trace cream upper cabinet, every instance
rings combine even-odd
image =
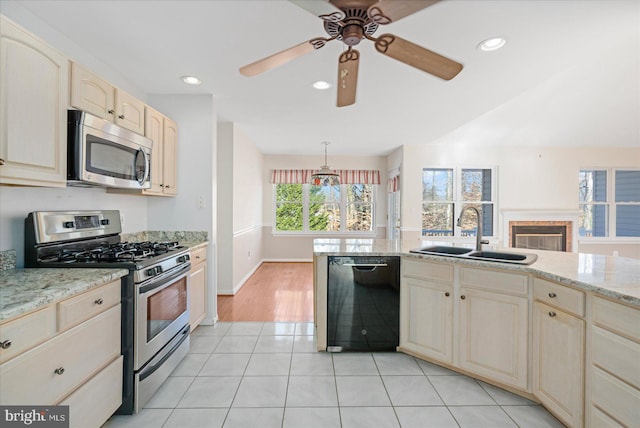
[[[400,346],[404,348],[433,359],[447,363],[452,363],[453,315],[453,264],[446,265],[442,264],[407,260],[402,263],[403,273],[401,288]]]
[[[145,107],[144,103],[122,90],[115,87],[108,82],[76,63],[71,64],[71,105],[76,108],[113,122],[139,134],[144,134],[145,116]]]
[[[177,195],[177,168],[178,146],[178,133],[176,123],[165,117],[164,126],[164,142],[163,165],[164,189],[164,193],[168,195]]]
[[[145,121],[146,136],[153,141],[151,172],[151,179],[152,185],[150,189],[143,190],[143,194],[149,195],[166,196],[175,196],[177,192],[177,125],[173,121],[156,110],[147,106],[146,108]]]
[[[565,312],[558,308],[536,301],[533,307],[533,394],[550,410],[569,427],[584,427],[583,412],[585,322],[581,319]]]
[[[60,187],[66,186],[66,149],[69,63],[67,58],[39,39],[4,17],[0,17],[0,184]]]
[[[192,266],[191,265],[190,281],[189,285],[190,289],[190,324],[191,330],[195,329],[206,316],[207,282],[207,247],[191,251],[190,255]]]

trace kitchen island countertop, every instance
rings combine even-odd
[[[538,259],[531,265],[521,265],[478,260],[469,258],[410,253],[412,249],[433,245],[443,245],[473,248],[473,245],[438,241],[424,241],[414,240],[408,241],[373,239],[314,239],[314,255],[383,256],[395,255],[437,261],[443,263],[454,263],[534,274],[539,277],[599,294],[640,308],[640,260],[620,257],[592,254],[495,247],[486,244],[485,249],[510,252],[531,253],[538,255]]]
[[[85,291],[105,284],[127,275],[129,271],[125,269],[61,268],[27,268],[25,269],[11,269],[0,272],[0,322],[16,317],[53,302],[59,301]]]

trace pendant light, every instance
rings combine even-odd
[[[311,175],[311,184],[317,186],[336,186],[340,184],[339,179],[339,174],[330,167],[327,162],[327,147],[331,142],[324,142],[322,143],[325,147],[325,160],[324,165],[321,166],[320,170],[315,173]]]

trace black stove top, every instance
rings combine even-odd
[[[154,242],[150,241],[138,242],[117,242],[113,243],[98,240],[98,241],[71,244],[60,248],[56,247],[50,247],[49,250],[40,255],[39,260],[40,263],[66,263],[70,264],[81,263],[106,263],[139,262],[162,259],[163,255],[184,249],[178,242]]]

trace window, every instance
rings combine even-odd
[[[640,237],[640,170],[594,169],[592,170],[580,170],[579,175],[579,203],[580,207],[579,232],[580,237]]]
[[[462,220],[462,228],[454,227],[456,219],[465,207],[472,206],[481,211],[483,236],[494,236],[494,211],[495,203],[493,199],[494,192],[495,170],[491,168],[423,168],[422,236],[440,236],[465,237],[476,236],[476,219],[474,214],[467,213]]]
[[[374,197],[374,185],[368,184],[342,184],[338,186],[317,186],[306,184],[274,184],[275,190],[275,224],[274,228],[276,232],[293,232],[316,233],[330,232],[337,233],[370,233],[374,231],[374,223],[373,214],[375,210]]]

